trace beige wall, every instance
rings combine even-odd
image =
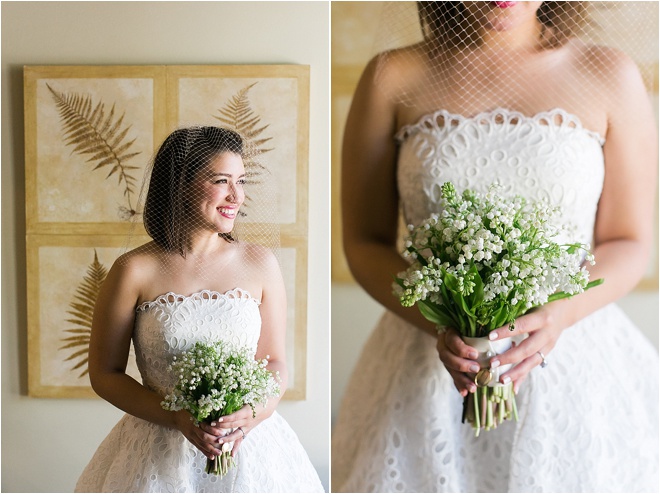
[[[311,65],[309,251],[307,401],[282,403],[278,409],[298,434],[327,489],[328,483],[328,426],[329,422],[328,369],[329,322],[327,260],[329,256],[328,215],[329,192],[327,185],[329,147],[328,106],[329,91],[328,42],[328,3],[322,2],[2,2],[2,429],[2,491],[25,492],[71,492],[78,476],[104,436],[121,416],[121,412],[101,400],[39,399],[26,397],[27,366],[25,252],[25,218],[22,65],[205,64],[300,64]]]

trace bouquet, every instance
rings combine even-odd
[[[603,279],[590,282],[583,260],[595,264],[588,245],[578,243],[559,243],[571,233],[558,219],[560,211],[542,202],[529,202],[519,196],[503,198],[500,184],[492,185],[484,196],[467,189],[459,196],[452,183],[446,182],[441,189],[442,214],[433,215],[416,227],[410,226],[403,255],[413,259],[410,267],[395,278],[394,291],[403,306],[417,306],[424,317],[439,327],[454,327],[468,344],[480,350],[481,371],[475,376],[476,393],[467,395],[464,403],[463,422],[468,418],[478,437],[481,427],[490,430],[506,419],[518,418],[512,382],[505,385],[498,383],[500,373],[505,372],[510,366],[488,370],[489,358],[511,347],[510,337],[491,342],[486,338],[489,332],[507,324],[513,325],[516,318],[545,303],[574,295],[601,283]],[[504,342],[504,348],[493,347]]]
[[[197,425],[202,421],[211,422],[236,411],[249,404],[255,417],[255,406],[259,404],[266,405],[268,398],[280,395],[280,388],[275,378],[279,379],[279,373],[272,374],[266,367],[267,359],[256,361],[248,347],[241,348],[233,346],[226,342],[219,341],[212,343],[197,342],[192,349],[175,358],[169,369],[178,379],[172,392],[166,396],[161,405],[164,409],[172,411],[185,410],[191,413]],[[233,444],[225,442],[222,446],[222,455],[211,460],[207,458],[206,473],[223,477],[234,464],[231,452]]]

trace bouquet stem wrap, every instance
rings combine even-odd
[[[228,443],[223,443],[221,450],[222,450],[221,455],[213,457],[215,459],[207,459],[205,473],[215,475],[223,478],[229,471],[229,469],[237,466],[231,453],[233,446],[233,441]],[[223,431],[225,436],[233,432],[235,429],[227,429]]]
[[[495,428],[505,420],[518,419],[513,383],[503,384],[499,382],[500,377],[511,368],[511,363],[490,370],[490,359],[494,356],[503,353],[512,347],[512,338],[504,338],[492,341],[485,337],[478,338],[462,337],[466,344],[476,349],[479,353],[477,360],[481,368],[490,373],[490,380],[484,385],[477,384],[477,393],[467,395],[464,402],[463,421],[467,420],[475,430],[475,435],[478,436],[481,428],[488,430]]]

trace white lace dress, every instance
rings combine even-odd
[[[253,429],[242,443],[236,458],[237,465],[223,478],[204,473],[206,459],[179,431],[163,427],[127,414],[113,429],[100,446],[77,483],[76,492],[324,492],[318,476],[296,435],[283,418],[277,412]],[[189,349],[198,341],[212,342],[220,339],[256,349],[261,327],[259,302],[243,290],[237,289],[223,294],[206,290],[187,297],[169,293],[138,306],[133,338],[138,366],[144,385],[164,396],[174,387],[174,379],[167,370],[173,356]]]
[[[435,339],[387,311],[366,343],[344,396],[332,439],[332,491],[359,492],[658,492],[658,353],[617,306],[612,304],[566,329],[548,358],[547,368],[534,368],[518,394],[519,422],[509,422],[476,438],[470,425],[461,423],[463,401],[437,354]],[[503,109],[467,118],[439,111],[399,131],[398,187],[407,223],[417,223],[438,210],[441,183],[452,180],[459,190],[470,188],[485,192],[488,185],[499,179],[507,191],[536,199],[547,198],[564,208],[565,220],[574,223],[578,240],[590,243],[604,175],[602,137],[583,128],[577,118],[559,109],[530,117]]]

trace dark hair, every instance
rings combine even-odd
[[[459,1],[417,1],[419,19],[425,41],[430,42],[445,48],[456,48],[465,47],[480,42],[479,38],[463,3]],[[579,1],[543,1],[537,12],[537,17],[544,27],[549,28],[551,34],[547,39],[548,47],[559,46],[576,34],[585,21],[586,7],[585,2]]]
[[[237,132],[223,128],[207,126],[178,129],[170,134],[165,140],[158,151],[154,160],[144,210],[143,220],[146,231],[157,244],[168,251],[177,251],[185,258],[188,233],[185,226],[190,217],[190,213],[186,206],[189,195],[189,187],[199,171],[204,168],[219,154],[227,152],[243,155],[243,140]],[[218,234],[229,242],[234,240],[230,233]]]

